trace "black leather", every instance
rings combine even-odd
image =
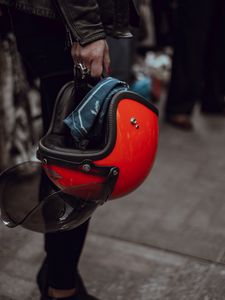
[[[130,24],[133,26],[138,26],[139,22],[139,18],[133,2],[132,0],[75,0],[51,0],[17,0],[13,1],[9,0],[0,0],[0,3],[32,14],[50,18],[62,18],[70,30],[73,38],[82,45],[85,45],[99,39],[105,38],[106,34],[118,38],[122,38],[131,37],[130,28],[129,29]]]
[[[138,26],[139,20],[138,16],[133,4],[132,0],[86,0],[84,5],[84,0],[77,0],[75,5],[73,0],[63,1],[65,0],[55,1],[61,14],[64,18],[74,37],[82,46],[91,42],[105,37],[106,34],[118,38],[125,38],[132,37],[129,27],[131,23],[134,26]]]
[[[64,124],[63,120],[73,111],[83,98],[91,87],[90,88],[87,84],[83,79],[83,84],[79,83],[76,79],[75,82],[72,81],[68,83],[63,87],[56,100],[57,106],[56,104],[54,109],[52,122],[47,135],[45,139],[45,143],[46,147],[48,147],[52,149],[65,148],[74,150],[75,147],[73,138],[72,137],[69,128]]]

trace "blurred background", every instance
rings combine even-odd
[[[109,39],[112,62],[112,71],[111,75],[129,82],[131,90],[141,94],[153,102],[160,110],[160,136],[157,157],[151,174],[140,188],[126,198],[105,204],[94,215],[82,258],[80,268],[91,293],[103,300],[125,300],[130,299],[150,300],[169,299],[206,300],[225,299],[225,154],[225,54],[225,4],[221,1],[144,0],[140,7],[142,23],[139,31],[134,33],[134,40],[119,40]],[[12,36],[0,48],[0,171],[21,162],[35,159],[36,145],[42,134],[42,125],[40,99],[38,91],[39,81],[31,82],[26,77]],[[0,223],[0,300],[37,299],[39,294],[35,282],[35,276],[43,256],[42,235],[27,231],[23,228],[9,229]]]

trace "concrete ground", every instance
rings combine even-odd
[[[107,203],[95,213],[80,264],[80,270],[91,294],[102,300],[225,300],[225,231],[225,118],[219,117],[208,117],[200,115],[197,111],[194,117],[195,130],[191,132],[182,132],[161,122],[159,147],[157,159],[151,175],[139,189],[128,197],[115,202]],[[9,229],[0,224],[0,300],[36,300],[40,298],[35,282],[35,275],[43,257],[42,242],[42,235],[30,232],[21,228]]]

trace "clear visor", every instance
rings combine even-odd
[[[107,200],[112,191],[112,186],[106,182],[100,183],[92,183],[62,190],[60,190],[53,185],[43,170],[40,162],[27,162],[11,168],[2,173],[0,177],[0,202],[1,218],[5,225],[9,227],[15,227],[19,225],[31,230],[44,233],[49,232],[72,229],[83,223],[90,218],[96,208]]]

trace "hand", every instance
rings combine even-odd
[[[93,77],[99,77],[103,74],[103,69],[108,75],[109,73],[110,60],[109,53],[109,49],[106,40],[101,39],[101,40],[96,41],[89,44],[85,46],[82,46],[78,43],[74,43],[71,49],[71,54],[75,64],[79,62],[85,65],[90,71],[90,75]]]

